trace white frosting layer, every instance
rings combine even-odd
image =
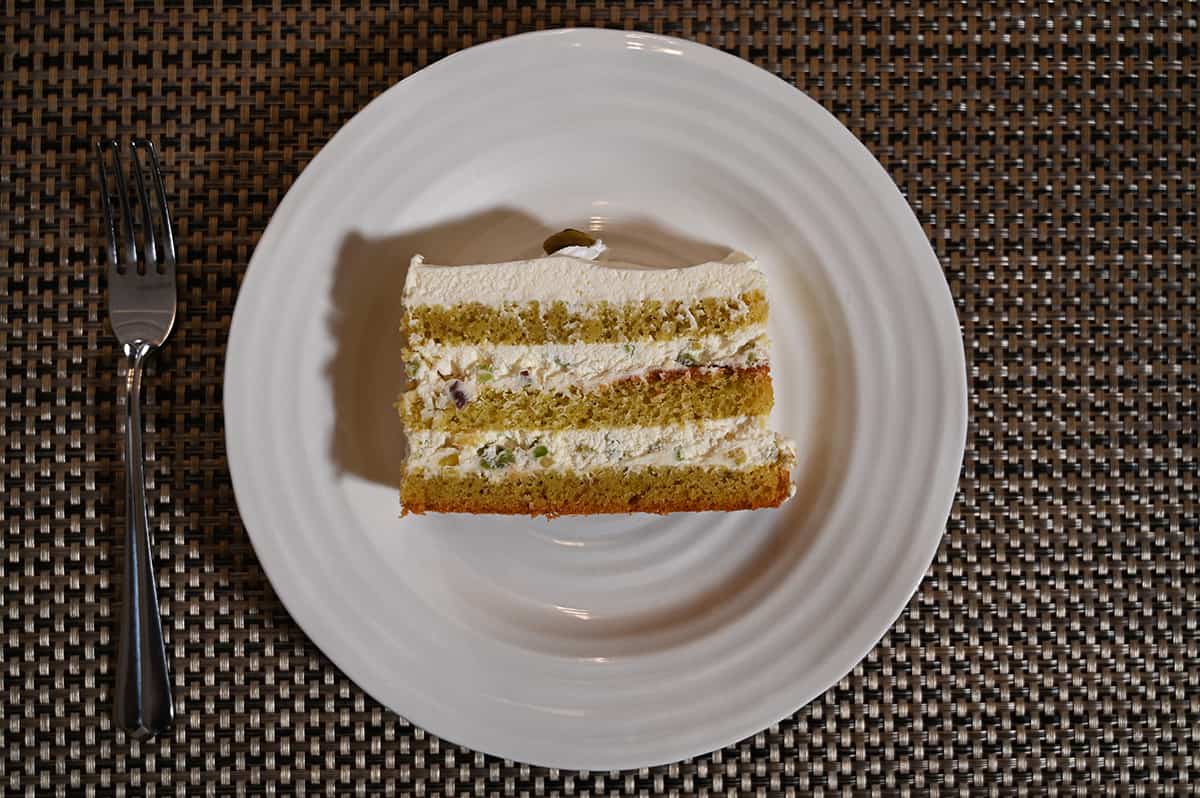
[[[406,371],[426,407],[448,407],[452,400],[450,385],[457,382],[456,389],[472,400],[483,387],[507,391],[532,387],[552,390],[575,386],[587,388],[659,370],[675,370],[693,366],[750,367],[768,364],[769,341],[765,325],[755,325],[726,334],[661,341],[643,341],[605,344],[491,345],[456,345],[420,344],[411,351]]]
[[[595,302],[625,303],[646,300],[666,301],[683,298],[735,297],[750,291],[765,291],[765,278],[754,259],[743,253],[732,253],[722,261],[671,269],[651,268],[629,264],[598,262],[558,254],[531,260],[466,266],[440,266],[425,264],[422,255],[414,255],[407,275],[404,296],[406,306],[436,305],[443,306],[473,302],[488,304],[562,301],[569,304]]]
[[[664,427],[633,427],[548,431],[528,430],[457,433],[425,430],[409,432],[409,469],[440,472],[478,473],[494,479],[521,472],[548,470],[580,471],[613,466],[635,469],[653,466],[697,466],[748,469],[777,462],[781,456],[794,457],[793,445],[765,427],[763,417],[746,416],[699,422],[691,425]]]

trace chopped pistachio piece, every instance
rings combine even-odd
[[[515,458],[512,452],[503,446],[493,443],[481,447],[477,450],[480,460],[481,466],[487,469],[494,469],[506,467],[514,462]]]

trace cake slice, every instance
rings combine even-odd
[[[427,265],[419,254],[412,259],[404,294],[408,390],[398,403],[410,447],[400,487],[403,512],[452,512],[546,515],[751,509],[777,506],[792,494],[793,445],[765,427],[772,404],[765,278],[753,259],[738,252],[721,261],[674,269],[655,269],[594,260],[603,244],[555,237],[546,242],[550,256],[527,261],[454,267]]]

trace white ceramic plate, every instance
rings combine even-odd
[[[807,96],[748,63],[704,46],[643,34],[574,30],[509,38],[447,58],[391,88],[348,123],[307,167],[276,212],[253,257],[233,318],[226,369],[225,404],[228,454],[240,512],[270,580],[297,621],[329,657],[372,696],[431,732],[479,750],[535,764],[598,770],[653,765],[707,752],[758,732],[810,701],[848,672],[880,638],[910,598],[935,552],[955,491],[965,437],[966,399],[964,358],[954,308],[937,261],[914,216],[881,167],[849,132]],[[598,230],[618,259],[677,266],[741,249],[758,255],[769,278],[777,403],[772,423],[798,442],[797,495],[777,511],[538,520],[463,516],[398,517],[397,485],[403,435],[391,404],[401,388],[398,330],[404,267],[415,251],[438,263],[490,262],[537,255],[544,236],[567,225]]]

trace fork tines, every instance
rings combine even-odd
[[[131,270],[139,274],[156,273],[173,275],[176,263],[175,246],[163,180],[155,147],[150,140],[134,139],[128,145],[128,158],[123,157],[123,147],[117,139],[97,141],[96,148],[102,200],[108,231],[108,258],[111,268],[118,274],[124,274]],[[125,161],[133,174],[133,180],[127,179]],[[135,203],[141,214],[134,213]],[[147,182],[152,183],[152,190],[148,189]]]

